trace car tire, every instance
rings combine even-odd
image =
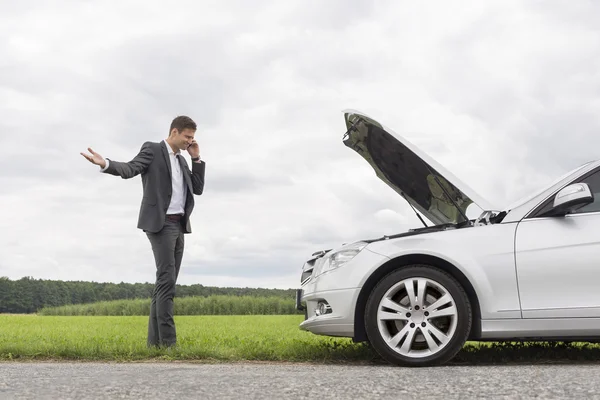
[[[450,274],[438,268],[427,265],[411,265],[393,271],[385,276],[377,283],[367,301],[364,321],[367,335],[373,347],[384,360],[399,366],[419,367],[441,365],[454,358],[464,345],[469,335],[472,322],[471,306],[465,290]],[[419,290],[424,293],[419,299]]]

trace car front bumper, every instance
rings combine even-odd
[[[296,308],[305,313],[305,320],[300,324],[299,328],[316,334],[329,336],[354,337],[354,320],[357,301],[364,281],[371,271],[390,259],[386,257],[365,249],[342,267],[323,273],[317,277],[303,278],[305,283],[296,292]]]
[[[331,336],[353,337],[354,331],[354,311],[357,298],[361,288],[353,288],[351,289],[346,289],[306,293],[301,290],[302,297],[306,305],[299,305],[305,312],[305,319],[300,325],[300,329],[309,331],[315,334]],[[327,305],[320,308],[325,309],[326,313],[319,313],[320,304]]]

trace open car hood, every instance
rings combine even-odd
[[[476,218],[484,211],[495,210],[490,204],[452,174],[408,141],[364,114],[353,110],[345,110],[344,114],[347,131],[342,143],[355,151],[367,161],[375,171],[377,176],[402,196],[417,210],[434,224],[458,224]]]

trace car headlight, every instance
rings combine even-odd
[[[315,277],[325,272],[341,267],[356,256],[368,243],[362,242],[356,242],[344,246],[337,250],[333,251],[326,255],[320,265],[316,267],[314,275]]]

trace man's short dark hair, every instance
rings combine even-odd
[[[173,129],[177,129],[180,134],[184,129],[197,130],[197,126],[196,124],[190,117],[186,116],[177,116],[172,122],[169,131],[170,133]]]

